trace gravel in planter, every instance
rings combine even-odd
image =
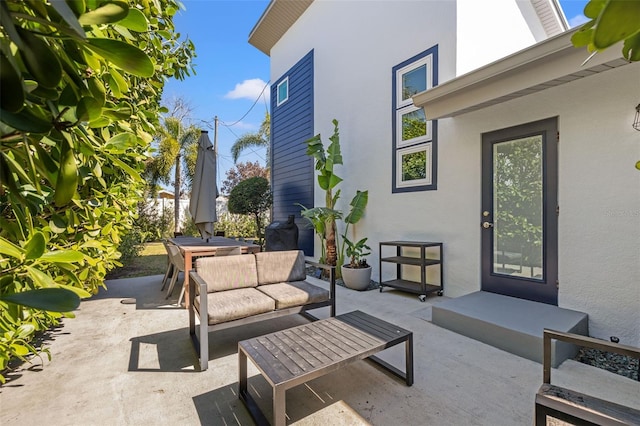
[[[583,347],[579,351],[578,355],[573,359],[585,364],[604,369],[610,372],[638,381],[639,365],[639,360],[635,358],[627,356],[608,352],[596,349]]]

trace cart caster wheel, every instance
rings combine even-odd
[[[426,295],[419,295],[418,297],[421,302],[425,302],[426,300]]]
[[[441,290],[437,292],[437,296],[443,296],[443,291]]]

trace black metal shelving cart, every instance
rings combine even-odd
[[[408,292],[418,294],[420,301],[424,302],[428,293],[436,292],[438,296],[442,296],[444,287],[444,281],[443,264],[444,260],[443,243],[439,242],[403,241],[387,241],[379,243],[380,265],[380,293],[384,287],[389,287]],[[420,268],[420,282],[404,279],[402,275],[402,265],[412,265]],[[383,262],[396,264],[396,279],[386,281],[382,282],[382,268]],[[428,283],[426,278],[427,272],[427,267],[438,265],[440,272],[440,280],[439,285]],[[403,248],[418,248],[420,251],[420,257],[412,257],[404,255]],[[439,249],[439,255],[437,259],[427,258],[427,248],[436,247]],[[396,247],[396,255],[385,257],[383,255],[383,247]]]

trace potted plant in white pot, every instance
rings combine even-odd
[[[343,236],[346,247],[346,253],[351,262],[342,266],[342,278],[346,287],[356,290],[364,290],[368,288],[371,280],[371,267],[367,262],[364,256],[371,254],[371,248],[366,244],[367,238],[364,238],[355,243],[351,241],[345,236]]]

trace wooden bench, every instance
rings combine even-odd
[[[543,383],[536,395],[535,402],[535,426],[546,426],[547,415],[575,425],[640,425],[640,411],[632,408],[597,398],[569,389],[551,384],[551,340],[554,339],[574,344],[579,346],[592,348],[629,356],[640,359],[640,348],[613,343],[585,336],[545,329],[543,336]]]

